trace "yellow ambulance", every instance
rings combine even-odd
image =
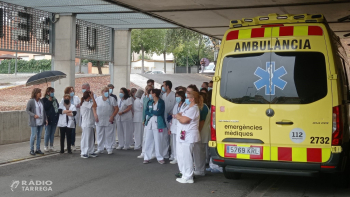
[[[339,38],[330,29],[323,15],[287,15],[269,14],[269,15],[230,21],[230,26],[223,38],[214,77],[211,117],[211,139],[209,143],[211,155],[214,163],[223,167],[225,177],[231,179],[238,179],[242,173],[254,173],[314,176],[323,173],[334,173],[338,179],[344,182],[349,179],[349,105],[350,99],[348,75],[350,71],[346,55]]]

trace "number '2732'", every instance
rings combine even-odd
[[[329,137],[310,137],[310,141],[311,139],[310,143],[313,144],[329,144]]]

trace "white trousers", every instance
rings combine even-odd
[[[117,131],[118,137],[119,147],[129,148],[132,144],[133,139],[133,122],[131,121],[118,121],[117,124]]]
[[[194,144],[192,143],[187,143],[179,142],[177,148],[177,160],[180,171],[182,174],[182,178],[186,180],[194,179],[193,178],[194,171],[193,158],[193,150]]]
[[[90,154],[94,153],[94,131],[92,127],[82,127],[81,145],[81,155],[90,155]]]
[[[169,158],[169,154],[170,140],[170,135],[168,133],[167,129],[163,129],[163,134],[165,134],[161,137],[163,137],[163,141],[162,139],[164,145],[162,153],[163,157],[168,159]]]
[[[117,122],[115,121],[113,125],[113,135],[112,139],[113,137],[113,142],[112,147],[116,147],[116,139],[118,138],[116,136],[117,132],[116,134],[117,127],[116,129],[117,125]]]
[[[113,139],[114,128],[112,128],[116,125],[111,124],[108,126],[96,126],[96,134],[97,148],[98,151],[103,151],[105,146],[107,151],[111,152],[113,148],[112,148],[114,137]]]
[[[142,154],[146,154],[145,153],[146,144],[145,146],[146,143],[146,137],[147,135],[150,131],[146,129],[145,130],[145,126],[143,129],[144,129],[143,135],[142,150]],[[155,155],[155,148],[154,146],[150,148],[152,148],[152,157],[156,156]]]
[[[135,145],[135,149],[138,149],[142,147],[143,137],[143,132],[144,134],[143,128],[144,130],[143,124],[140,122],[134,122],[134,135]]]
[[[171,147],[171,156],[169,157],[176,159],[177,159],[176,154],[176,134],[171,134],[171,145],[170,143]]]
[[[150,160],[152,157],[153,148],[154,146],[155,154],[155,155],[158,161],[163,160],[164,160],[163,154],[163,150],[164,144],[162,141],[163,140],[164,130],[160,133],[158,129],[151,129],[153,130],[148,130],[146,131],[147,133],[146,137],[145,146],[144,160]]]
[[[194,142],[193,152],[194,164],[195,168],[195,172],[202,175],[205,175],[205,171],[206,157],[206,146],[207,144],[199,142],[195,143]]]

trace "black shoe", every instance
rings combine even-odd
[[[72,151],[68,151],[68,154],[72,154]]]
[[[176,173],[175,176],[178,178],[182,178],[182,173],[178,172],[180,173]]]
[[[38,150],[34,153],[43,155],[44,153],[40,150]]]
[[[63,154],[65,152],[61,150],[60,153]]]
[[[31,155],[35,156],[36,155],[33,149],[32,151],[31,149],[30,154]]]

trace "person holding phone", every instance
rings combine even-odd
[[[160,97],[160,93],[161,93],[160,89],[150,89],[149,92],[149,98],[152,100],[148,104],[147,109],[145,109],[146,118],[145,123],[145,129],[147,133],[146,137],[145,146],[144,164],[150,163],[151,157],[152,159],[153,145],[155,148],[155,153],[159,164],[165,164],[163,151],[166,147],[166,143],[163,136],[167,126],[164,117],[165,107],[165,103]]]
[[[200,112],[199,108],[203,107],[203,102],[198,93],[198,92],[193,91],[187,93],[187,97],[185,103],[189,106],[181,112],[176,115],[176,119],[178,120],[177,131],[177,139],[178,143],[176,149],[177,147],[177,160],[180,171],[182,177],[175,180],[181,183],[193,183],[194,166],[193,159],[193,153],[194,143],[198,142],[201,140],[199,132],[199,126]]]
[[[113,143],[114,138],[113,136],[114,130],[113,126],[114,127],[116,123],[114,119],[117,114],[119,110],[117,103],[117,102],[114,98],[110,96],[109,89],[108,87],[104,87],[101,91],[102,96],[100,96],[96,99],[97,107],[96,109],[97,117],[95,117],[96,127],[97,150],[95,154],[103,153],[104,152],[104,148],[106,148],[108,154],[112,154],[113,152],[113,148],[112,148],[114,141]]]
[[[54,137],[58,122],[59,118],[58,107],[59,109],[59,104],[57,100],[54,95],[55,89],[49,86],[46,90],[45,95],[42,99],[43,100],[45,112],[47,116],[48,123],[45,127],[44,146],[44,151],[46,152],[51,151],[55,151],[54,146]],[[48,146],[50,141],[50,147]]]
[[[41,135],[43,127],[46,123],[47,126],[47,120],[46,113],[44,109],[44,104],[41,98],[41,89],[37,88],[34,88],[31,95],[31,99],[29,100],[27,104],[26,111],[28,113],[29,117],[29,126],[31,127],[30,146],[30,154],[34,156],[34,155],[39,154],[41,155],[44,154],[40,149]],[[35,139],[37,140],[36,145],[36,150],[34,153],[34,143]]]

